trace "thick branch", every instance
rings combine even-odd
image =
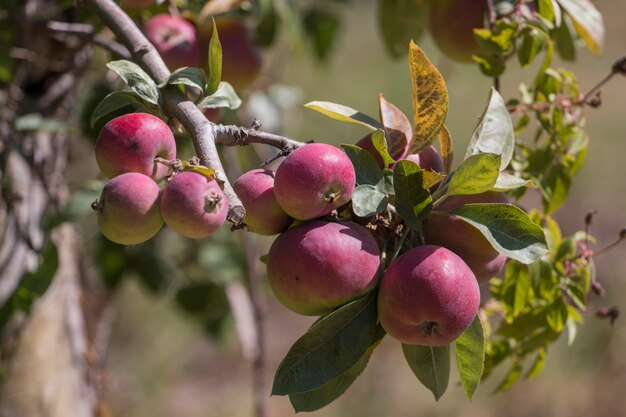
[[[163,111],[169,116],[175,117],[190,134],[197,154],[203,164],[215,170],[218,178],[224,182],[224,191],[229,201],[230,206],[228,218],[234,225],[239,225],[245,217],[245,210],[227,178],[218,154],[215,142],[215,125],[207,120],[200,109],[176,87],[164,89]],[[134,61],[139,65],[159,84],[166,80],[170,73],[163,60],[155,48],[145,37],[128,15],[111,0],[82,0],[85,4],[92,8],[95,12],[129,50]]]

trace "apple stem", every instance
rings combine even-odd
[[[103,206],[100,201],[96,199],[91,205],[92,210],[93,210],[97,212],[102,212],[103,208]]]

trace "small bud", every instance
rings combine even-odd
[[[623,228],[622,228],[619,234],[619,239],[622,240],[626,238],[626,227],[625,227]]]
[[[596,280],[595,279],[592,283],[592,289],[596,295],[600,296],[604,296],[605,294],[605,290],[603,286]]]
[[[596,317],[604,319],[608,318],[611,325],[613,325],[619,316],[620,313],[618,308],[615,306],[611,306],[613,307],[603,307],[599,308],[596,312]]]
[[[620,59],[616,62],[614,64],[612,68],[612,72],[614,73],[618,73],[624,75],[626,75],[626,56]]]
[[[590,226],[593,220],[593,217],[597,214],[597,210],[590,210],[585,217],[585,222],[586,226]]]
[[[587,103],[590,107],[595,108],[597,108],[601,106],[602,102],[601,95],[601,91],[598,91],[594,96],[589,99]]]

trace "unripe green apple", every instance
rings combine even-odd
[[[176,146],[173,134],[168,126],[159,118],[150,114],[142,113],[130,113],[111,120],[104,126],[99,135],[95,147],[95,155],[98,166],[106,177],[111,178],[126,172],[138,172],[152,177],[158,182],[167,175],[169,168],[162,164],[155,162],[155,158],[159,157],[169,160],[176,158]]]
[[[355,187],[356,176],[354,168],[349,158],[338,148],[331,145],[319,143],[311,143],[294,150],[279,166],[275,175],[275,185],[274,190],[278,202],[285,212],[295,219],[302,220],[308,220],[326,215],[349,202]]]
[[[99,227],[104,236],[114,242],[127,245],[140,243],[151,238],[159,231],[163,224],[159,203],[160,189],[153,179],[140,173],[130,172],[117,176],[106,183],[99,199],[91,206],[96,212]]]
[[[367,229],[352,222],[336,223],[316,220],[290,228],[276,238],[270,249],[267,260],[267,274],[270,285],[278,300],[294,312],[305,315],[322,315],[362,295],[375,287],[377,275],[380,264],[380,252],[376,242]]]
[[[440,246],[426,245],[416,247],[406,252],[394,260],[387,269],[380,285],[378,297],[378,311],[380,322],[389,335],[405,344],[429,346],[444,346],[456,339],[471,323],[476,315],[480,304],[480,291],[475,277],[463,260],[451,251]]]
[[[274,172],[266,169],[255,169],[245,173],[241,176],[233,183],[233,187],[236,193],[241,200],[246,212],[245,222],[249,231],[264,235],[274,235],[287,229],[293,221],[293,218],[286,214],[277,201],[274,192]]]
[[[254,43],[252,33],[244,21],[230,17],[220,17],[215,20],[220,42],[222,49],[222,80],[229,82],[238,92],[247,88],[256,80],[260,72],[262,64],[262,57],[259,49]],[[198,20],[198,35],[202,49],[202,61],[205,66],[208,61],[208,50],[213,28],[211,19],[200,16]]]
[[[144,23],[143,31],[147,38],[155,47],[160,54],[168,68],[172,71],[181,67],[199,67],[201,62],[201,53],[199,44],[197,39],[195,26],[191,23],[181,17],[164,14],[160,14],[154,16]]]
[[[442,53],[455,61],[464,62],[472,62],[472,55],[482,52],[473,34],[473,29],[484,27],[485,14],[487,10],[487,0],[439,0],[433,2],[429,12],[428,25],[433,40]]]
[[[208,236],[222,226],[226,219],[229,207],[226,197],[218,184],[214,179],[193,171],[183,171],[173,176],[169,181],[164,189],[161,201],[161,210],[166,224],[174,230],[184,236],[196,239]]]
[[[480,231],[460,218],[443,214],[431,213],[424,221],[422,225],[425,241],[428,244],[443,246],[451,250],[463,259],[474,273],[479,284],[483,284],[498,274],[505,264],[507,259],[505,255],[498,253]],[[475,195],[457,195],[449,197],[436,207],[437,211],[449,211],[461,205],[475,203],[511,203],[503,193],[489,192]]]

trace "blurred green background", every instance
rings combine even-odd
[[[492,394],[505,372],[497,372],[479,387],[471,403],[467,401],[454,371],[448,391],[438,403],[406,367],[400,345],[387,337],[377,349],[367,369],[343,397],[311,416],[551,416],[626,416],[626,320],[618,319],[614,326],[590,316],[571,348],[563,337],[549,352],[546,370],[536,379],[517,383],[508,393]],[[244,358],[236,342],[228,349],[214,345],[198,325],[175,308],[172,298],[175,289],[154,297],[136,280],[126,280],[114,298],[115,320],[106,363],[109,402],[113,415],[139,417],[253,416],[251,365]],[[376,116],[379,92],[408,114],[412,111],[407,59],[392,61],[384,50],[377,25],[376,1],[354,1],[345,14],[340,39],[327,65],[321,65],[306,53],[295,54],[283,47],[266,59],[267,72],[282,84],[296,87],[301,104],[313,100],[327,100],[344,104]],[[591,230],[602,246],[612,242],[626,222],[626,78],[617,76],[602,92],[603,105],[598,109],[587,109],[587,130],[591,138],[587,163],[575,179],[568,202],[556,213],[566,235],[582,228],[584,215],[591,209],[599,210]],[[457,155],[462,155],[484,105],[491,82],[472,65],[458,65],[440,56],[427,35],[418,42],[444,75],[450,94],[449,123]],[[576,63],[562,63],[577,74],[584,92],[607,74],[612,63],[626,53],[626,14],[623,1],[601,0],[595,2],[604,16],[607,29],[605,52],[600,59],[581,49]],[[353,143],[367,132],[360,127],[341,124],[297,105],[283,115],[284,134],[297,139],[336,143]],[[276,303],[267,291],[266,332],[268,348],[266,380],[269,393],[274,370],[293,342],[305,331],[313,319],[297,316]],[[626,312],[626,244],[597,258],[598,277],[608,290],[606,299],[596,298],[595,306],[615,305]],[[504,98],[517,97],[517,85],[535,76],[536,67],[520,70],[514,62],[501,81]],[[286,397],[269,398],[269,416],[278,417],[295,415]],[[86,228],[93,237],[96,231],[91,224]]]

